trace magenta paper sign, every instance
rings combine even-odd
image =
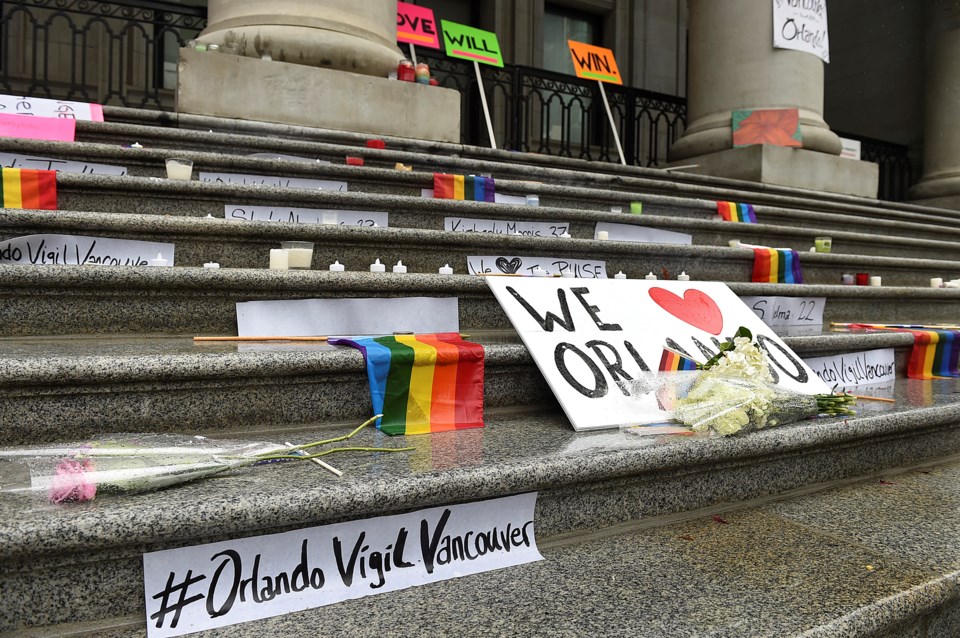
[[[397,2],[397,41],[435,49],[440,48],[437,26],[432,9],[404,2]]]
[[[0,114],[0,137],[5,137],[53,141],[67,141],[71,142],[75,140],[75,134],[76,120],[59,118],[15,115]]]

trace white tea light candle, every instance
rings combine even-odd
[[[624,280],[628,278],[627,277],[622,271],[617,271],[619,272],[614,275],[614,279],[620,280]]]
[[[346,267],[337,260],[335,262],[329,265],[329,272],[344,272]]]
[[[155,267],[166,267],[170,265],[168,260],[163,257],[161,253],[158,253],[156,258],[150,260],[150,266]]]
[[[930,279],[930,288],[939,288],[943,287],[944,279],[939,277]]]
[[[740,246],[740,240],[738,239],[728,240],[728,246],[731,248],[739,248]]]
[[[690,281],[690,276],[685,273],[685,271],[682,271],[680,275],[678,275],[677,280],[680,281]]]
[[[873,287],[880,287],[882,284],[882,280],[881,276],[871,276],[869,281],[869,285]]]
[[[385,265],[380,262],[379,258],[377,258],[374,263],[370,265],[369,272],[385,273]]]
[[[215,262],[207,262],[203,264],[203,267],[207,269],[219,269],[220,267],[219,263]]]
[[[598,231],[597,230],[595,239],[602,241],[606,241],[609,240],[609,232],[607,231]]]
[[[541,268],[538,265],[537,267],[533,269],[532,273],[534,277],[546,277],[548,274],[546,270]]]
[[[447,264],[442,267],[440,267],[438,273],[441,275],[454,275],[454,269]]]
[[[658,277],[652,273],[652,270],[651,272],[650,272],[643,278],[646,280],[658,280]]]
[[[288,251],[282,249],[270,249],[270,263],[269,268],[275,270],[289,270],[289,262]]]
[[[394,273],[403,274],[407,274],[407,266],[403,265],[401,260],[398,260],[397,264],[393,266],[392,271]]]
[[[526,206],[539,206],[540,203],[539,196],[535,195],[526,195]]]

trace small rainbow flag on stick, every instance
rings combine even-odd
[[[434,198],[491,202],[495,202],[495,182],[493,178],[476,176],[469,176],[434,173]]]
[[[659,371],[693,371],[697,369],[696,362],[668,349],[663,349],[662,355],[659,366]]]
[[[803,275],[799,255],[794,249],[780,249],[761,247],[754,247],[754,263],[752,277],[753,282],[803,284]]]
[[[0,168],[2,180],[2,204],[4,208],[57,210],[56,172],[48,170]]]
[[[930,379],[959,377],[958,360],[960,356],[960,330],[950,328],[918,325],[850,323],[846,324],[834,324],[857,330],[885,330],[913,333],[914,343],[908,364],[907,377],[915,379]]]
[[[464,341],[457,333],[428,334],[348,338],[331,338],[328,343],[355,347],[364,353],[374,412],[384,414],[376,426],[389,435],[422,434],[459,429],[483,427],[484,350],[481,345]]]
[[[716,201],[718,215],[719,214],[724,221],[751,223],[756,223],[757,221],[753,206],[750,204],[720,201]]]

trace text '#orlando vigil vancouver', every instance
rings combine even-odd
[[[309,545],[309,538],[300,543],[299,562],[290,570],[272,574],[261,574],[261,554],[256,554],[251,561],[245,561],[239,552],[229,549],[213,554],[210,559],[216,566],[210,577],[188,571],[184,576],[170,571],[165,589],[151,597],[160,601],[159,609],[149,617],[159,630],[168,619],[170,628],[175,628],[184,608],[203,602],[210,619],[228,614],[235,605],[245,603],[262,604],[291,592],[298,593],[310,589],[367,587],[375,591],[387,584],[390,574],[409,569],[421,569],[431,575],[436,568],[457,563],[467,563],[495,553],[509,552],[516,548],[531,548],[533,520],[518,526],[509,523],[502,529],[472,530],[459,535],[444,534],[452,510],[445,509],[434,527],[425,518],[419,524],[419,543],[412,539],[406,527],[401,527],[392,542],[375,549],[366,531],[353,538],[332,537],[331,546],[317,549]],[[326,551],[331,552],[336,568],[332,577],[317,565]]]

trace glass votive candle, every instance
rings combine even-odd
[[[281,249],[287,252],[289,269],[311,269],[314,246],[314,242],[296,241],[285,241],[281,243]]]
[[[853,274],[849,273],[845,273],[841,275],[841,285],[855,285],[855,278]]]
[[[869,285],[869,280],[870,278],[869,273],[857,273],[855,277],[856,277],[856,285],[861,286],[865,286]]]
[[[273,270],[285,270],[289,269],[288,251],[281,249],[270,249],[270,263],[269,268]]]
[[[167,179],[192,180],[192,168],[193,164],[191,160],[180,158],[170,158],[166,160]]]
[[[832,239],[829,237],[816,237],[815,240],[815,252],[822,253],[830,253],[832,248]]]

